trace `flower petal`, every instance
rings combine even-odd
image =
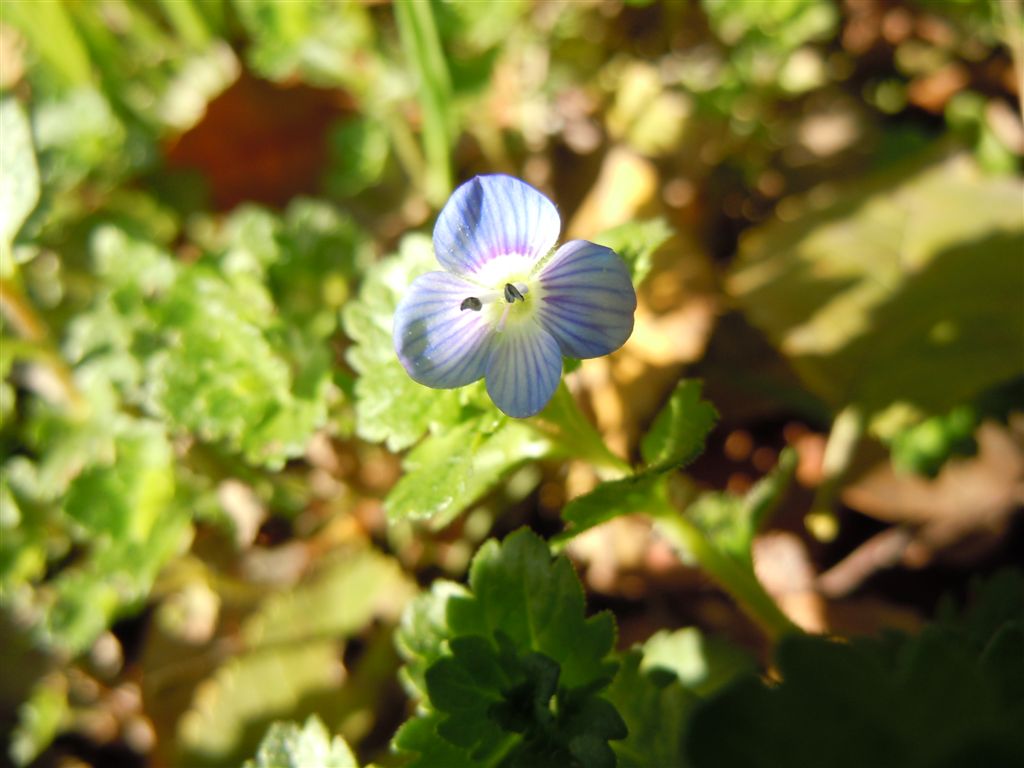
[[[531,263],[548,254],[554,246],[560,231],[560,219],[554,204],[541,193],[521,180],[505,175],[476,176],[456,189],[440,213],[435,226],[433,240],[436,257],[444,269],[470,277],[495,257],[512,254],[523,256]]]
[[[536,414],[550,401],[560,381],[562,368],[562,357],[556,340],[536,323],[529,322],[507,327],[503,333],[495,334],[491,359],[486,372],[486,387],[492,400],[506,415],[522,418]]]
[[[556,339],[563,354],[571,357],[590,358],[605,355],[619,348],[632,333],[637,300],[628,269],[620,257],[612,249],[582,240],[574,240],[564,244],[541,269],[537,277],[542,290],[539,314],[541,324]]]
[[[454,388],[474,382],[484,375],[491,348],[491,341],[494,331],[484,312],[459,309],[464,299],[479,292],[477,287],[454,275],[444,272],[430,272],[416,278],[396,309],[393,327],[393,341],[399,359],[411,377],[419,383],[435,388]]]

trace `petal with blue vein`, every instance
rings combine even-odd
[[[416,278],[396,309],[393,328],[393,341],[399,359],[411,377],[419,383],[435,388],[451,388],[463,386],[478,380],[485,374],[494,329],[487,312],[460,309],[463,300],[479,292],[477,287],[454,275],[444,272],[430,272]]]
[[[628,269],[620,257],[611,249],[584,240],[575,240],[563,244],[553,256],[541,269],[537,277],[541,290],[539,317],[541,324],[557,341],[563,355],[579,358],[590,358],[605,355],[619,348],[632,334],[637,299]]]
[[[551,335],[532,321],[508,327],[494,337],[492,357],[486,371],[486,386],[492,401],[507,415],[519,418],[531,416],[543,409],[551,399],[560,381],[562,369],[562,357],[557,343]]]
[[[445,269],[469,277],[480,270],[490,261],[498,256],[518,254],[533,262],[547,255],[555,245],[560,231],[560,219],[554,204],[541,193],[521,180],[505,175],[476,176],[455,191],[438,216],[433,235],[436,258]]]

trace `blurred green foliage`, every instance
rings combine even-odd
[[[612,453],[567,388],[531,423],[497,415],[480,384],[455,391],[431,391],[410,381],[393,354],[390,317],[410,280],[435,266],[428,229],[457,180],[495,170],[522,175],[558,200],[567,232],[612,246],[629,263],[649,324],[687,304],[690,274],[705,269],[713,298],[766,336],[774,364],[797,374],[780,386],[748,359],[724,372],[755,405],[824,427],[822,409],[855,409],[898,469],[936,476],[950,457],[972,453],[981,423],[1011,424],[1020,406],[1024,230],[1019,107],[1020,15],[1012,2],[854,4],[817,0],[656,2],[273,2],[269,0],[6,0],[0,23],[0,625],[5,667],[0,720],[15,765],[51,765],[82,742],[170,765],[357,765],[354,755],[396,765],[386,746],[406,710],[393,682],[398,671],[418,709],[394,741],[418,765],[581,763],[624,766],[790,764],[829,753],[859,764],[939,765],[1020,760],[1020,588],[1012,575],[990,587],[965,617],[951,615],[919,634],[847,643],[798,636],[754,575],[752,547],[796,472],[793,452],[744,493],[708,490],[681,474],[713,440],[715,420],[735,426],[716,391],[641,348],[570,380],[634,462]],[[479,542],[526,519],[572,550],[588,528],[642,512],[683,561],[700,566],[778,644],[778,685],[764,686],[749,655],[694,628],[662,631],[620,653],[609,614],[585,618],[582,585],[567,561],[526,531],[484,545],[472,560],[468,588],[457,584]],[[602,384],[650,379],[650,416],[610,406]],[[273,94],[311,105],[308,122],[276,134]],[[272,209],[268,192],[305,163],[312,171],[301,192]],[[588,491],[561,502],[561,486]]]

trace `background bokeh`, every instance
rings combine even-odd
[[[792,449],[795,479],[753,549],[758,579],[793,621],[809,631],[861,636],[922,627],[945,594],[962,599],[972,578],[1024,559],[1024,223],[1021,5],[1013,0],[808,0],[381,2],[239,0],[5,0],[0,8],[0,375],[0,719],[6,763],[21,766],[231,766],[251,756],[270,722],[316,714],[366,761],[399,765],[387,743],[412,708],[399,681],[394,629],[409,599],[440,577],[461,580],[480,541],[525,525],[548,536],[561,530],[560,509],[599,481],[592,464],[543,446],[519,426],[458,459],[472,469],[437,475],[431,451],[453,451],[486,400],[417,390],[393,360],[389,316],[403,285],[432,259],[427,232],[454,186],[477,173],[514,173],[549,194],[561,210],[564,238],[603,239],[623,252],[639,281],[636,331],[623,350],[573,371],[568,386],[614,452],[635,461],[642,436],[682,377],[697,379],[721,417],[701,457],[671,480],[675,497],[745,493]],[[690,627],[765,664],[771,651],[755,624],[699,569],[682,561],[641,516],[621,516],[568,544],[592,607],[614,610],[622,649],[664,630]]]

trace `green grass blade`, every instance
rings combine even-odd
[[[419,99],[422,113],[422,141],[426,164],[425,177],[421,180],[428,202],[439,207],[452,191],[451,156],[452,133],[450,108],[452,92],[451,81],[434,20],[431,3],[413,0],[396,0],[395,13],[402,45],[407,61],[417,74]]]

